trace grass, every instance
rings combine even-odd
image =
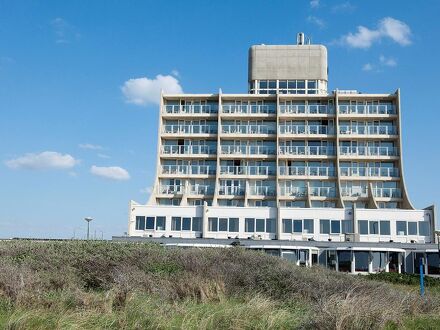
[[[144,244],[76,241],[58,242],[2,241],[0,245],[0,328],[15,329],[271,329],[434,329],[440,319],[440,294],[438,290],[422,299],[409,283],[405,286],[382,282],[390,278],[368,278],[337,273],[318,267],[308,269],[295,266],[287,261],[258,252],[245,250],[239,247],[227,249],[188,249],[166,248],[152,244]]]

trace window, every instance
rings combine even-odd
[[[283,233],[292,233],[292,220],[290,219],[284,219],[282,220],[283,224]]]
[[[237,218],[229,218],[229,232],[238,232],[239,230],[239,219]]]
[[[358,272],[368,272],[369,260],[369,252],[357,251],[354,252],[355,262],[355,271]]]
[[[293,220],[293,232],[296,233],[302,233],[302,220]]]
[[[364,235],[368,235],[368,221],[366,220],[360,220],[358,221],[359,229],[359,234]]]
[[[255,230],[255,219],[253,218],[246,218],[245,221],[245,232],[254,232]]]
[[[417,222],[408,222],[408,235],[417,235]]]
[[[330,220],[325,220],[321,219],[320,222],[320,233],[323,234],[330,234]]]
[[[166,222],[166,217],[162,216],[158,216],[157,218],[156,216],[156,230],[165,230]]]
[[[342,233],[353,233],[352,222],[352,220],[343,220],[341,221]]]
[[[182,230],[187,230],[187,231],[191,230],[191,218],[185,218],[187,217],[183,218],[182,226]]]
[[[276,233],[276,220],[272,218],[268,218],[270,219],[266,219],[266,232],[269,233]]]
[[[314,223],[313,219],[304,219],[304,233],[308,233],[310,234],[314,233]]]
[[[202,218],[200,217],[193,217],[192,222],[192,231],[202,231]]]
[[[430,223],[427,221],[423,221],[418,223],[419,225],[419,235],[422,236],[429,236],[430,234]]]
[[[340,221],[338,220],[331,220],[331,233],[334,234],[339,234],[341,231],[340,225]]]
[[[174,231],[180,231],[181,229],[181,217],[172,217],[171,230]]]
[[[215,232],[219,231],[218,230],[218,218],[208,218],[208,231]]]
[[[407,225],[406,221],[397,221],[396,223],[396,227],[397,235],[407,235]]]
[[[219,221],[219,231],[228,231],[228,219],[226,218],[220,218]]]
[[[146,229],[150,229],[150,230],[154,229],[154,227],[155,217],[147,217],[146,220]]]
[[[145,228],[145,217],[143,216],[136,216],[136,230],[144,230]]]
[[[380,235],[390,235],[390,221],[380,221]]]
[[[265,230],[265,219],[256,219],[256,230],[254,231],[259,232],[264,232]]]
[[[379,222],[377,221],[369,221],[369,234],[378,235],[379,233]]]

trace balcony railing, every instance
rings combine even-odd
[[[235,175],[276,175],[276,173],[275,166],[221,166],[220,169],[220,174]]]
[[[341,134],[347,134],[370,135],[395,135],[397,134],[397,130],[395,126],[354,126],[342,125],[339,130]]]
[[[184,190],[184,186],[182,185],[160,185],[159,189],[159,193],[162,194],[183,194]]]
[[[250,186],[250,195],[259,196],[275,196],[276,192],[276,190],[274,187],[266,186]]]
[[[336,197],[336,188],[334,187],[310,187],[310,194],[311,196],[330,197]]]
[[[217,149],[216,146],[202,145],[163,145],[161,148],[163,154],[191,154],[195,155],[212,154],[216,154]]]
[[[316,167],[296,166],[281,166],[279,167],[280,173],[280,175],[303,176],[334,176],[335,172],[334,168],[330,167]]]
[[[221,150],[222,154],[227,154],[248,155],[275,155],[276,153],[276,149],[275,147],[265,146],[239,146],[227,145],[223,145],[222,147],[221,145]]]
[[[376,147],[372,146],[368,147],[360,146],[356,147],[342,146],[341,145],[340,150],[341,155],[360,156],[398,156],[398,148],[394,147]]]
[[[217,126],[209,125],[171,125],[167,124],[163,126],[163,133],[172,134],[216,134],[217,132]]]
[[[330,156],[335,155],[335,151],[334,147],[324,146],[281,146],[280,145],[279,150],[280,155],[319,155]]]
[[[280,130],[280,134],[334,134],[334,128],[326,125],[288,125],[284,124],[279,126]]]
[[[280,192],[281,196],[292,197],[303,197],[307,196],[307,191],[306,187],[297,187],[281,186],[280,188]]]
[[[333,106],[325,105],[280,105],[280,113],[285,114],[330,114],[334,113],[334,108]]]
[[[399,170],[396,168],[390,168],[370,167],[372,168],[366,167],[341,167],[340,170],[341,176],[352,176],[381,177],[399,177]]]
[[[396,111],[395,106],[391,105],[339,105],[339,113],[342,114],[386,114],[390,115],[392,114],[396,114]]]
[[[218,113],[218,105],[164,105],[163,109],[165,113],[170,114],[214,114]]]
[[[375,197],[382,198],[401,198],[401,189],[397,188],[373,188],[373,194]]]
[[[216,170],[215,166],[203,165],[162,165],[162,174],[174,174],[197,175],[215,175],[216,171]]]
[[[344,197],[368,197],[368,188],[366,187],[341,187],[341,195]]]
[[[276,134],[276,128],[272,126],[266,125],[222,125],[222,133],[229,134]]]
[[[214,193],[214,189],[212,185],[192,185],[188,187],[188,193],[191,195],[213,195]]]
[[[240,196],[244,195],[245,191],[245,188],[240,186],[220,186],[219,193],[221,195],[236,195]]]
[[[223,105],[222,108],[222,112],[226,114],[275,114],[276,112],[276,106],[272,105]]]

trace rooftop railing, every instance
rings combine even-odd
[[[380,114],[386,114],[390,115],[392,114],[396,114],[396,109],[394,105],[389,104],[387,105],[339,105],[339,113],[342,114],[370,114],[375,115]]]
[[[163,133],[170,134],[216,134],[217,132],[217,126],[211,125],[173,125],[167,124],[163,126]]]
[[[264,125],[222,125],[222,133],[227,134],[276,134],[276,129],[274,126]]]
[[[334,112],[334,107],[331,105],[313,105],[309,104],[311,105],[280,105],[280,113],[283,114],[333,114]]]
[[[255,146],[249,145],[243,146],[223,145],[222,147],[221,145],[221,150],[222,154],[226,154],[247,155],[275,155],[276,153],[276,149],[275,147],[267,146]]]
[[[222,105],[222,112],[226,114],[275,114],[276,112],[276,106],[274,105]]]
[[[165,113],[170,114],[214,114],[218,113],[218,105],[164,105],[163,108]]]
[[[335,149],[334,147],[326,146],[279,146],[279,154],[282,155],[309,155],[313,156],[318,155],[330,156],[335,155]]]
[[[282,124],[279,126],[280,130],[280,134],[334,134],[334,128],[330,126],[324,125],[294,125]]]
[[[356,126],[342,125],[339,130],[341,134],[347,134],[370,135],[395,135],[397,134],[397,130],[395,126],[366,126],[364,125],[360,126]]]
[[[331,167],[324,167],[302,166],[280,166],[279,169],[279,174],[281,175],[298,176],[335,176],[335,169]]]
[[[217,147],[213,145],[214,146],[206,145],[162,145],[161,148],[163,154],[190,154],[195,155],[212,154],[216,154],[217,150]]]
[[[354,147],[346,146],[341,146],[340,149],[340,154],[342,155],[359,156],[398,156],[398,148],[394,147],[385,147],[367,146],[369,147],[361,146]]]

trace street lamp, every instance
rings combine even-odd
[[[89,234],[90,226],[90,222],[94,219],[90,217],[85,217],[84,220],[87,221],[87,240],[89,240]]]

